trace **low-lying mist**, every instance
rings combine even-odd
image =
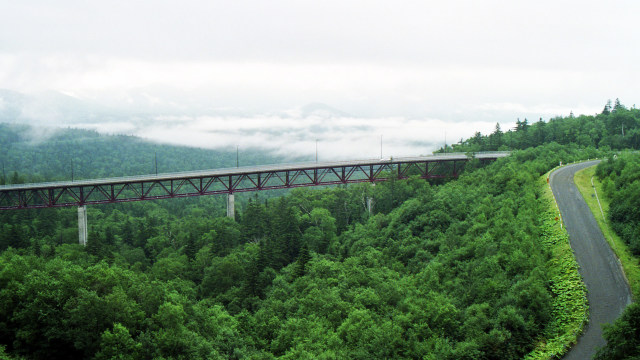
[[[454,143],[461,139],[470,137],[477,131],[484,133],[491,132],[496,124],[481,122],[467,122],[447,123],[437,119],[376,118],[332,117],[312,116],[300,118],[271,115],[271,116],[236,117],[198,116],[158,116],[129,122],[123,121],[96,123],[84,123],[68,124],[68,126],[93,129],[101,133],[133,135],[163,143],[192,146],[210,149],[229,150],[263,150],[284,158],[302,158],[315,159],[316,150],[319,161],[365,158],[413,156],[428,154],[447,143]]]

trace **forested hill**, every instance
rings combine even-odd
[[[609,206],[605,212],[612,228],[635,257],[632,262],[635,269],[624,268],[632,289],[637,291],[634,294],[635,302],[629,305],[622,315],[615,322],[612,326],[604,327],[604,337],[607,342],[606,346],[599,350],[595,359],[602,360],[640,358],[640,305],[637,300],[638,294],[638,270],[637,266],[640,255],[640,159],[637,152],[626,152],[600,163],[596,170],[596,175],[602,182],[603,196],[608,200]]]
[[[559,163],[598,155],[598,149],[550,143],[522,150],[484,167],[475,162],[469,163],[458,180],[436,184],[414,177],[408,180],[317,189],[297,189],[275,200],[257,196],[239,208],[237,222],[224,217],[211,196],[194,203],[171,200],[89,207],[89,246],[77,245],[77,214],[74,208],[0,212],[0,355],[41,359],[86,358],[274,359],[328,358],[361,359],[398,358],[455,359],[519,359],[533,353],[561,354],[575,333],[565,334],[567,323],[580,322],[584,312],[583,303],[570,297],[565,277],[577,273],[575,266],[561,261],[552,247],[563,239],[551,234],[554,221],[542,196],[538,177]],[[65,154],[59,147],[90,149],[101,142],[131,143],[118,148],[147,168],[138,173],[152,172],[154,146],[132,138],[105,138],[86,131],[86,141],[53,137],[36,145],[42,152],[30,151],[33,173],[19,172],[24,178],[67,179],[64,159],[46,153]],[[73,153],[74,161],[105,175],[131,174],[128,161],[88,161],[89,151]],[[2,160],[10,165],[20,161],[20,148],[29,146],[23,141],[2,149]],[[164,157],[180,162],[190,150],[185,148],[159,156],[159,168]],[[3,143],[18,139],[2,132]],[[63,164],[45,171],[56,160]]]
[[[219,151],[154,143],[137,137],[121,135],[103,135],[91,130],[50,128],[0,123],[0,159],[8,181],[15,171],[21,182],[31,182],[57,180],[70,180],[73,172],[74,179],[151,174],[156,172],[156,158],[159,172],[169,172],[231,167],[236,167],[237,154],[235,148],[228,151]],[[238,157],[241,166],[276,162],[276,158],[262,151],[242,149]]]
[[[540,119],[534,122],[527,119],[517,120],[515,128],[504,130],[497,124],[493,133],[484,135],[479,132],[469,139],[462,139],[459,143],[451,145],[454,151],[479,151],[523,149],[553,142],[564,145],[572,144],[584,148],[590,147],[601,149],[640,149],[640,109],[625,107],[617,98],[613,105],[608,101],[600,114],[575,116],[571,114],[567,117],[556,117],[546,121]]]

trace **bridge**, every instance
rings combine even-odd
[[[466,162],[472,159],[483,161],[489,161],[508,156],[510,152],[486,152],[472,154],[454,153],[412,157],[381,159],[250,166],[244,167],[111,178],[10,185],[0,186],[0,210],[79,206],[80,242],[86,244],[86,205],[150,200],[221,194],[228,194],[227,214],[230,218],[235,216],[233,193],[288,188],[385,181],[392,177],[405,180],[412,173],[426,179],[457,177]]]

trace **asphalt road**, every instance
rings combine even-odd
[[[580,360],[591,359],[595,353],[597,348],[605,345],[605,341],[602,336],[602,324],[613,322],[631,301],[630,289],[624,277],[622,269],[615,255],[605,239],[594,217],[573,181],[574,174],[580,170],[597,164],[598,160],[565,166],[555,171],[550,176],[550,183],[561,213],[564,223],[569,235],[570,243],[580,267],[580,273],[587,287],[589,307],[589,322],[578,342],[563,359],[570,360]]]

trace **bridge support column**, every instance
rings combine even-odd
[[[229,193],[227,197],[227,217],[228,217],[235,220],[235,212],[234,199],[234,195],[233,193]]]
[[[79,207],[78,208],[78,220],[79,240],[79,244],[81,245],[86,246],[87,242],[88,233],[87,220],[86,206],[81,206]]]
[[[367,197],[366,204],[368,213],[370,216],[372,212],[374,207],[374,199],[371,197]]]

